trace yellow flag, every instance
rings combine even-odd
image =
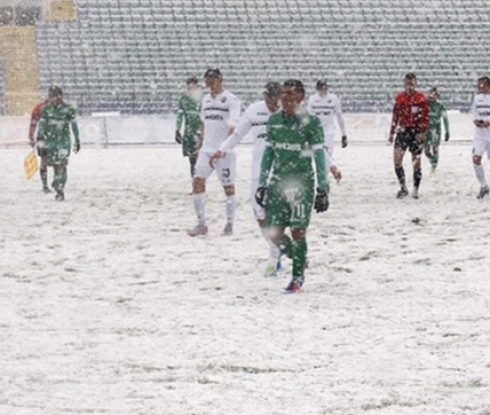
[[[37,157],[33,149],[25,158],[24,161],[24,168],[25,174],[27,179],[29,179],[37,173],[38,169],[38,162]]]

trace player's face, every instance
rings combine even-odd
[[[207,88],[214,89],[220,86],[221,84],[221,78],[213,76],[207,76],[209,77],[205,77],[205,84]]]
[[[324,96],[327,94],[328,90],[329,89],[325,86],[323,87],[321,87],[317,88],[317,90],[319,94],[319,95]]]
[[[489,85],[484,81],[482,80],[477,82],[477,89],[479,93],[486,94],[490,92],[490,85]]]
[[[415,91],[417,83],[415,79],[405,79],[404,84],[405,88],[405,92],[408,94],[413,94]]]
[[[304,98],[304,93],[298,92],[294,86],[283,86],[281,92],[281,103],[284,110],[286,114],[291,115],[295,115],[298,107]]]
[[[49,102],[54,105],[57,106],[62,102],[62,96],[60,95],[50,95],[48,99]]]
[[[429,92],[427,95],[427,97],[428,101],[433,102],[435,102],[437,99],[437,94],[433,92]]]
[[[264,100],[266,104],[266,105],[271,112],[276,112],[280,105],[279,98],[280,97],[272,98],[265,95],[264,95]]]

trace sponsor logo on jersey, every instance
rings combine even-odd
[[[218,114],[210,114],[212,115],[207,115],[205,116],[205,120],[216,120],[223,121],[224,117]]]
[[[302,147],[300,143],[276,143],[275,146],[276,149],[292,151],[301,151],[302,149]]]
[[[227,100],[226,96],[225,98],[224,96],[221,100],[222,103],[225,103]]]

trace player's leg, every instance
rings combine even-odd
[[[63,163],[59,163],[54,165],[54,178],[53,183],[56,194],[55,199],[58,201],[64,201],[64,190],[67,180],[67,164]]]
[[[393,156],[395,172],[401,188],[397,194],[397,198],[403,198],[408,195],[408,191],[406,185],[405,173],[403,166],[403,159],[408,146],[406,142],[405,135],[403,132],[398,132],[395,139],[394,151]]]
[[[268,245],[269,249],[269,256],[264,276],[271,277],[276,276],[278,268],[280,268],[280,253],[279,249],[275,243],[270,238],[268,230],[265,226],[265,209],[258,204],[255,199],[255,195],[256,191],[259,186],[259,179],[254,179],[251,183],[250,194],[251,202],[255,218],[256,218],[262,235],[266,241]]]
[[[431,173],[434,174],[437,169],[438,164],[439,160],[439,144],[434,144],[432,149],[433,155],[433,157],[431,167]]]
[[[287,292],[298,292],[304,282],[305,277],[304,272],[306,265],[308,248],[306,238],[306,234],[310,220],[314,197],[314,180],[305,179],[302,183],[295,195],[291,208],[292,211],[290,224],[292,233],[292,244],[291,248],[293,265],[292,276],[290,283],[286,289]]]
[[[200,152],[196,162],[196,168],[193,180],[193,203],[198,222],[195,228],[187,230],[187,233],[191,236],[205,235],[209,231],[206,225],[205,206],[205,201],[206,181],[212,173],[213,171],[208,162],[210,155],[204,152]]]
[[[46,194],[50,192],[47,181],[48,181],[48,168],[47,151],[43,140],[37,140],[37,152],[39,156],[41,161],[39,170],[42,183],[43,190]]]
[[[236,205],[235,187],[236,169],[236,157],[235,153],[225,153],[223,157],[216,162],[215,168],[220,182],[223,187],[226,197],[226,223],[222,232],[222,236],[230,236],[233,232],[233,225],[235,217]]]
[[[421,157],[423,149],[423,143],[418,142],[414,134],[410,147],[410,151],[412,156],[413,176],[413,188],[412,197],[416,199],[419,197],[419,189],[422,177],[421,162]]]
[[[480,139],[476,140],[475,138],[473,149],[473,163],[475,174],[480,185],[480,190],[477,196],[478,199],[482,199],[489,194],[489,189],[488,185],[486,181],[485,174],[482,163],[482,158],[485,151],[487,150],[485,141]]]
[[[197,157],[193,156],[189,156],[189,160],[190,170],[191,178],[193,178],[195,174],[195,169],[196,165]]]

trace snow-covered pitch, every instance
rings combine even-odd
[[[1,149],[0,242],[0,413],[11,415],[58,415],[81,414],[114,415],[211,415],[382,414],[411,415],[490,414],[490,199],[476,201],[478,187],[471,164],[471,143],[442,143],[438,175],[430,179],[426,159],[419,200],[394,198],[398,189],[392,163],[392,148],[385,145],[352,144],[346,149],[336,148],[335,158],[345,177],[339,185],[332,184],[330,211],[314,215],[308,235],[310,265],[303,293],[294,296],[281,294],[290,277],[291,264],[286,261],[278,279],[262,278],[267,252],[249,205],[250,146],[238,148],[238,205],[234,236],[221,237],[226,201],[214,175],[209,181],[207,203],[210,232],[206,237],[189,238],[184,231],[195,224],[187,162],[178,147],[86,149],[71,157],[65,203],[54,202],[54,194],[43,195],[38,175],[29,182],[23,177],[22,162],[28,149]],[[412,175],[408,154],[405,165],[409,184]]]

